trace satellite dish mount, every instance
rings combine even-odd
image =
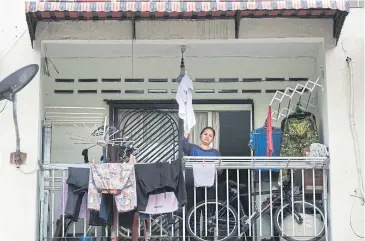
[[[0,81],[0,100],[7,100],[13,102],[13,119],[15,128],[16,140],[16,151],[10,154],[10,163],[17,165],[18,168],[20,164],[25,164],[27,156],[27,153],[22,153],[20,150],[20,137],[18,124],[17,113],[17,93],[21,90],[32,80],[39,70],[39,65],[33,64],[24,67],[16,71],[8,76],[4,80]]]

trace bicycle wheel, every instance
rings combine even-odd
[[[274,215],[274,223],[275,229],[281,237],[288,241],[318,241],[324,236],[325,232],[325,218],[323,210],[317,206],[312,203],[304,201],[294,201],[294,210],[301,210],[296,212],[302,218],[302,222],[300,223],[297,222],[295,217],[293,218],[291,206],[289,203],[285,204],[282,208],[277,208]],[[283,223],[282,220],[282,212],[283,214]],[[302,211],[304,206],[304,212]]]
[[[194,207],[188,211],[186,217],[187,229],[191,240],[202,241],[207,241],[211,240],[220,241],[227,241],[231,238],[237,236],[237,232],[238,228],[237,223],[238,216],[236,210],[230,205],[227,206],[224,202],[220,201],[216,202],[216,200],[207,200],[207,202],[203,201],[196,204],[195,210]],[[218,206],[218,215],[216,215],[216,206]],[[218,227],[217,224],[216,217],[218,217]]]

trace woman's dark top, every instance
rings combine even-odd
[[[221,156],[220,152],[217,150],[213,148],[208,150],[205,150],[200,147],[197,145],[189,143],[187,138],[183,137],[181,141],[181,144],[183,152],[188,156]]]

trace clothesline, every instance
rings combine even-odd
[[[182,158],[185,163],[185,167],[190,168],[194,164],[200,164],[204,162],[208,162],[211,164],[215,164],[221,168],[240,169],[263,168],[311,168],[326,167],[330,160],[326,157],[259,157],[204,157],[190,156],[186,156]],[[42,165],[43,170],[66,170],[70,167],[79,168],[90,168],[90,164],[52,164]],[[134,165],[152,164],[154,163],[137,163]]]
[[[40,164],[43,169],[48,170],[66,170],[70,167],[79,168],[90,168],[90,166],[94,164],[88,164],[80,163],[81,164],[75,163],[59,163],[55,164],[44,164],[46,165]],[[152,163],[135,163],[135,165],[148,164],[154,164]],[[109,164],[107,163],[96,163],[93,165],[103,164]],[[117,162],[115,163],[119,163],[121,162]],[[113,163],[115,162],[110,162]]]

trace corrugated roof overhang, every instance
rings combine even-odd
[[[25,2],[26,10],[26,17],[32,44],[35,39],[35,32],[38,21],[67,20],[104,20],[111,19],[115,20],[138,19],[209,19],[230,18],[238,20],[241,18],[328,18],[334,19],[333,37],[338,40],[344,22],[349,10],[349,0],[245,0],[237,1],[233,0],[223,1],[186,1],[182,0],[178,1],[133,0],[117,1],[112,0],[106,1],[83,0],[61,1],[31,1]]]

